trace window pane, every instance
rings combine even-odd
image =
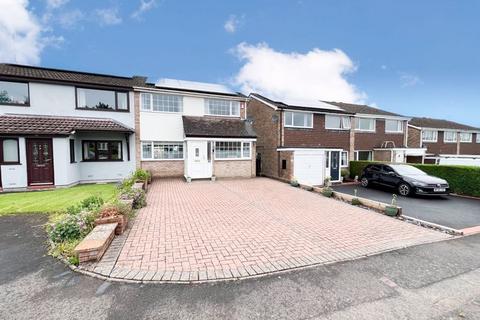
[[[215,158],[219,159],[234,158],[241,158],[241,142],[233,141],[229,141],[227,142],[216,142],[215,147]]]
[[[223,116],[239,115],[239,104],[238,106],[238,113],[236,114],[234,113],[237,112],[234,107],[231,108],[231,104],[234,104],[235,102],[227,100],[213,99],[206,99],[205,102],[205,112],[206,114],[215,115],[225,115]],[[235,109],[232,111],[231,109]]]
[[[476,133],[476,142],[479,143],[480,143],[480,133]]]
[[[84,157],[83,155],[84,160],[95,160],[95,152],[96,146],[95,142],[84,142]]]
[[[341,155],[341,166],[348,166],[348,152],[342,152]]]
[[[294,113],[293,116],[293,125],[298,127],[302,127],[305,126],[305,114],[301,113]]]
[[[151,109],[151,94],[143,93],[141,95],[141,109],[146,111],[150,111]]]
[[[153,145],[153,158],[162,160],[163,159],[183,159],[183,143],[172,143],[154,142]]]
[[[423,132],[422,130],[422,140],[425,141],[436,141],[437,139],[437,131],[428,130],[424,130]]]
[[[350,129],[351,127],[351,121],[349,117],[342,117],[342,128],[345,129]]]
[[[357,126],[356,128],[360,130],[370,131],[374,131],[374,127],[375,121],[374,119],[358,118],[357,119]]]
[[[98,142],[97,145],[97,154],[98,160],[108,160],[109,158],[109,146],[108,142]]]
[[[244,142],[243,145],[243,157],[246,158],[250,158],[250,143],[248,142]]]
[[[456,142],[457,138],[456,140],[456,134],[457,136],[456,132],[450,131],[445,131],[444,134],[444,141],[451,142]]]
[[[115,110],[115,92],[113,91],[99,90],[91,89],[77,88],[77,92],[78,106],[80,108],[84,108],[106,110]]]
[[[372,152],[370,151],[358,151],[358,160],[361,161],[371,161],[372,159]]]
[[[460,141],[465,142],[471,142],[472,140],[472,134],[470,133],[460,133]]]
[[[29,104],[28,84],[24,83],[8,82],[4,81],[0,81],[0,104],[20,104],[25,105]]]
[[[341,117],[337,116],[331,116],[327,115],[325,118],[326,122],[326,128],[333,129],[341,129]]]
[[[18,141],[15,139],[4,139],[3,142],[3,162],[19,162],[18,155]]]
[[[285,112],[285,125],[290,126],[294,125],[293,124],[293,113],[291,112]]]
[[[121,142],[109,142],[110,148],[110,160],[118,160],[122,159],[121,152]]]
[[[182,112],[183,108],[183,97],[179,96],[172,95],[154,94],[153,95],[153,105],[152,107],[153,111],[164,112]]]
[[[150,142],[143,142],[142,145],[142,157],[145,159],[151,159],[152,157],[152,146]]]
[[[127,93],[123,92],[117,92],[117,109],[122,110],[128,110],[128,100]]]
[[[233,101],[231,102],[232,104],[232,115],[235,116],[239,116],[240,114],[240,103],[237,101]]]
[[[385,125],[386,131],[391,132],[403,132],[402,122],[398,120],[386,120]]]

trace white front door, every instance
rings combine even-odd
[[[211,178],[212,176],[211,146],[211,143],[206,141],[187,141],[187,177],[194,179]]]

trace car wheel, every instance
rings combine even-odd
[[[405,183],[401,183],[398,187],[398,191],[400,195],[404,196],[408,196],[410,194],[411,190],[410,186],[409,185]]]
[[[369,185],[369,180],[365,177],[364,176],[361,180],[361,186],[364,187],[368,187]]]

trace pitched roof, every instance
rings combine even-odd
[[[290,101],[292,102],[275,101],[256,93],[251,93],[250,95],[266,102],[275,106],[280,109],[298,110],[305,111],[312,111],[330,113],[351,114],[351,112],[341,109],[337,107],[321,101],[310,101],[312,102],[304,101]]]
[[[388,116],[403,117],[402,115],[387,111],[372,107],[365,105],[347,103],[339,102],[334,102],[324,101],[324,102],[338,107],[346,111],[357,114],[379,115],[380,116]]]
[[[208,117],[203,117],[183,116],[183,123],[185,135],[187,137],[206,137],[229,138],[256,138],[256,134],[252,127],[251,123],[249,121],[238,119],[212,118]]]
[[[0,63],[0,78],[19,79],[25,79],[43,81],[58,82],[75,83],[104,86],[115,87],[130,88],[134,86],[140,86],[145,84],[147,78],[138,76],[130,77],[125,77],[101,74],[83,72],[57,69],[38,67],[23,65]]]
[[[76,131],[87,131],[120,132],[131,133],[133,130],[111,119],[86,118],[51,116],[21,115],[0,115],[0,134],[4,134],[8,135],[13,134],[44,135],[69,135]]]
[[[413,117],[409,122],[411,125],[423,128],[447,129],[468,130],[479,131],[480,129],[470,126],[458,123],[451,121],[441,119],[437,119],[422,117]]]

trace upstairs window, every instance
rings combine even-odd
[[[437,138],[438,132],[434,130],[423,130],[422,133],[422,141],[425,142],[437,142]]]
[[[19,152],[18,139],[14,138],[0,138],[0,163],[5,164],[18,164],[19,162]]]
[[[326,115],[325,118],[325,128],[328,129],[343,130],[347,130],[351,128],[351,124],[350,117],[344,116],[340,116]]]
[[[472,141],[472,133],[465,132],[461,132],[460,135],[460,142],[467,143],[471,143]],[[478,140],[478,137],[477,138]]]
[[[210,115],[220,116],[224,116],[239,117],[240,115],[240,102],[236,101],[225,100],[219,99],[205,99],[205,114]]]
[[[77,108],[80,109],[103,110],[106,111],[128,111],[129,109],[128,92],[121,92],[105,90],[91,89],[81,88],[77,88]]]
[[[399,120],[385,120],[385,132],[390,133],[403,133],[403,121]]]
[[[476,142],[479,143],[480,143],[480,132],[477,132],[476,135]]]
[[[284,122],[286,127],[310,128],[314,127],[313,126],[312,123],[313,115],[312,113],[294,112],[285,112],[285,120]]]
[[[14,82],[0,81],[0,104],[5,105],[28,106],[30,102],[29,99],[29,87],[28,83]]]
[[[179,113],[183,112],[183,96],[173,95],[161,94],[141,93],[141,110],[143,111],[164,112]]]
[[[369,118],[356,118],[356,130],[361,131],[371,132],[375,132],[375,126],[376,122],[375,119]]]
[[[444,142],[447,143],[453,143],[457,142],[457,132],[453,131],[444,131]]]

